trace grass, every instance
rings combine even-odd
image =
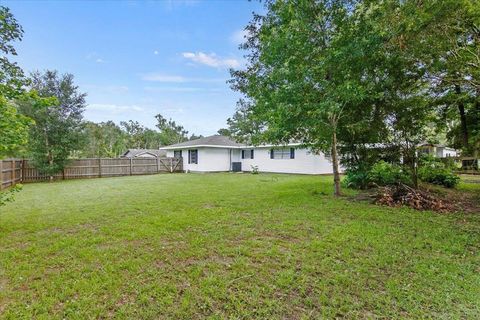
[[[15,201],[0,209],[0,317],[8,319],[36,318],[51,319],[117,318],[122,319],[278,318],[289,319],[348,318],[424,318],[447,319],[480,317],[480,217],[472,214],[442,214],[376,206],[332,197],[331,177],[261,174],[176,174],[72,181],[26,185]]]

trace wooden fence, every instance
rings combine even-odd
[[[165,173],[170,173],[182,171],[182,163],[181,159],[173,158],[89,158],[87,159],[76,159],[71,161],[67,167],[61,172],[54,175],[53,179],[57,180],[70,179],[78,179],[108,177]],[[11,159],[0,160],[0,189],[8,188],[20,182],[24,183],[49,180],[49,176],[41,173],[33,166],[30,160]]]
[[[23,160],[13,159],[8,159],[6,160],[0,160],[0,190],[7,188],[16,184],[22,181],[22,166]]]

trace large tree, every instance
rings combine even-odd
[[[16,56],[17,54],[16,50],[12,42],[22,40],[23,34],[23,30],[21,26],[7,7],[0,6],[0,51],[2,54],[0,58],[0,95],[9,98],[13,98],[23,91],[23,87],[26,81],[23,71],[16,63],[9,60],[8,56],[11,55]]]
[[[88,122],[85,125],[85,133],[87,141],[82,152],[82,156],[91,157],[117,157],[124,152],[127,148],[128,134],[112,121],[98,123]]]
[[[474,89],[478,76],[478,4],[477,0],[447,1],[382,1],[326,0],[312,1],[281,0],[267,2],[265,16],[256,15],[247,28],[247,41],[241,47],[247,51],[247,66],[245,70],[232,71],[232,88],[244,94],[237,111],[229,123],[233,134],[251,140],[254,144],[265,142],[280,144],[293,140],[301,141],[306,147],[325,152],[331,151],[336,195],[340,193],[338,169],[337,142],[349,165],[360,165],[365,162],[359,155],[361,149],[365,153],[375,145],[389,146],[389,150],[397,150],[397,159],[403,158],[410,166],[415,180],[416,156],[416,145],[428,137],[426,128],[434,123],[434,105],[439,99],[431,92],[442,87],[433,81],[434,77],[447,78],[448,74],[460,73],[456,80],[462,79],[462,88],[469,85]],[[469,114],[476,120],[479,114],[474,108]],[[441,39],[441,34],[447,32],[447,40]],[[454,90],[455,84],[446,89]]]
[[[246,29],[249,35],[242,48],[248,51],[248,64],[245,70],[233,71],[232,88],[243,93],[246,97],[239,102],[239,109],[230,123],[234,133],[243,137],[246,133],[253,144],[265,142],[284,144],[292,140],[300,141],[305,146],[313,150],[331,153],[334,178],[335,195],[340,195],[339,162],[337,148],[337,134],[349,124],[342,119],[350,119],[355,110],[362,102],[371,85],[362,82],[361,71],[357,63],[359,58],[351,54],[351,44],[346,40],[354,23],[349,12],[350,1],[267,1],[267,14],[263,16],[256,15]]]
[[[28,125],[33,122],[19,113],[15,105],[9,100],[20,95],[23,91],[23,87],[26,83],[25,78],[21,69],[16,63],[10,61],[8,56],[13,56],[17,55],[13,42],[21,40],[23,35],[23,29],[7,7],[0,6],[0,51],[2,55],[0,58],[0,158],[13,155],[20,150],[24,148],[28,140]]]
[[[24,149],[28,141],[28,128],[33,122],[31,119],[19,113],[15,105],[9,102],[4,98],[0,96],[0,159],[6,156],[10,156],[14,155],[23,149]]]
[[[85,101],[86,94],[79,92],[78,86],[75,85],[71,74],[60,74],[56,71],[45,71],[45,73],[35,72],[31,74],[31,89],[38,93],[39,97],[55,97],[55,102],[44,108],[38,108],[35,102],[30,99],[19,100],[20,110],[35,121],[35,125],[30,128],[30,137],[29,152],[34,164],[41,172],[51,176],[63,170],[67,163],[72,152],[80,150],[84,142],[83,137],[83,112],[86,106]]]
[[[184,129],[184,127],[171,119],[166,120],[161,114],[157,114],[155,117],[157,120],[157,125],[156,125],[160,132],[160,137],[162,145],[169,145],[189,140],[188,139],[188,131]]]

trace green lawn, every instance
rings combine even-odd
[[[95,318],[144,319],[182,318],[186,319],[215,318],[251,319],[256,318],[308,319],[313,318],[424,318],[447,319],[480,317],[480,217],[472,214],[441,214],[375,206],[364,202],[352,202],[347,199],[335,200],[331,195],[331,177],[261,174],[168,174],[160,175],[28,184],[13,202],[0,209],[0,314],[2,318],[74,319]]]

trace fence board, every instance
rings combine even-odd
[[[22,160],[16,159],[8,159],[0,161],[0,190],[10,187],[21,181],[22,177]]]
[[[167,158],[91,158],[87,159],[73,159],[65,169],[61,172],[53,175],[53,180],[66,179],[79,179],[121,176],[151,174],[174,172],[178,172],[182,170],[182,163],[181,159]],[[41,173],[34,167],[30,160],[10,159],[0,160],[0,189],[4,189],[14,185],[20,182],[32,182],[49,180],[49,176]]]

